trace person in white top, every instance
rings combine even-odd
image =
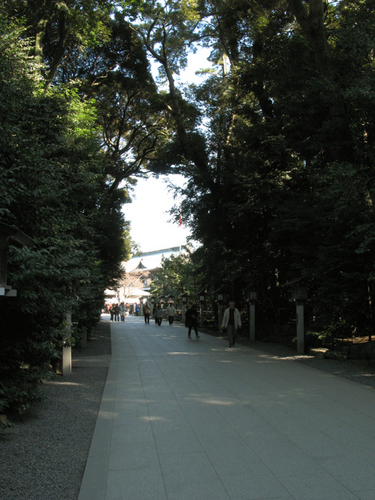
[[[166,309],[166,314],[169,320],[169,325],[172,325],[173,323],[176,312],[176,310],[172,304],[171,302]]]
[[[237,308],[235,308],[235,304],[234,300],[229,302],[229,307],[225,310],[221,326],[221,330],[227,329],[227,333],[229,345],[230,348],[235,345],[237,332],[240,327],[242,326],[240,314]]]

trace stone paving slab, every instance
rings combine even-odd
[[[179,325],[145,325],[142,317],[128,317],[124,323],[111,323],[112,356],[106,385],[78,500],[211,500],[371,500],[375,499],[375,391],[370,388],[243,345],[229,350],[226,340],[202,334],[199,340],[187,338],[187,330]]]

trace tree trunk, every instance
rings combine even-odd
[[[292,12],[296,18],[314,53],[317,67],[320,74],[326,77],[329,81],[333,82],[334,78],[334,73],[332,67],[332,61],[330,48],[328,43],[324,20],[324,0],[309,0],[310,13],[309,14],[301,0],[289,0],[289,5]]]

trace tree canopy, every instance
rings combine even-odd
[[[178,26],[179,2],[143,2],[140,16],[129,17],[149,54],[160,66],[160,75],[168,86],[171,115],[175,122],[175,132],[159,150],[155,161],[162,161],[173,171],[178,169],[187,179],[182,208],[184,223],[190,226],[193,238],[203,244],[199,251],[205,284],[211,291],[224,283],[237,300],[243,300],[243,290],[250,285],[258,290],[263,306],[270,304],[270,321],[282,322],[280,311],[288,309],[285,283],[298,278],[309,285],[313,314],[320,325],[347,323],[350,331],[370,332],[372,328],[373,256],[373,122],[372,118],[374,61],[373,57],[374,35],[372,2],[343,1],[332,4],[321,0],[274,2],[215,2],[187,3],[191,17],[183,27]],[[211,60],[217,69],[202,84],[177,88],[175,76],[183,66],[186,49],[198,44],[211,48]],[[180,210],[176,207],[174,213],[177,220]]]
[[[132,250],[125,208],[138,175],[179,172],[187,178],[183,189],[182,219],[201,246],[194,256],[194,277],[210,292],[224,285],[237,302],[243,301],[246,286],[257,288],[265,317],[279,325],[287,321],[288,301],[285,284],[297,277],[308,284],[313,314],[320,326],[345,323],[350,331],[371,332],[373,323],[374,233],[373,207],[374,185],[374,5],[372,0],[328,2],[321,0],[250,1],[144,0],[66,0],[62,1],[4,0],[0,7],[0,129],[0,221],[18,227],[38,242],[34,248],[10,249],[11,280],[19,291],[19,300],[1,302],[2,311],[21,310],[19,325],[4,323],[13,365],[0,361],[5,374],[35,358],[47,363],[59,345],[64,312],[70,308],[78,325],[91,325],[99,311],[104,289],[116,282],[121,273],[120,264]],[[186,66],[188,53],[209,47],[213,68],[203,72],[202,84],[183,84],[176,78]],[[172,214],[178,220],[181,208],[176,207]]]

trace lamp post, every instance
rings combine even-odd
[[[222,288],[218,289],[219,290],[214,291],[214,299],[216,302],[218,306],[218,329],[220,330],[221,325],[222,321],[222,314],[224,302],[224,292]]]
[[[187,297],[188,297],[186,293],[184,293],[180,295],[179,298],[181,298],[182,306],[182,314],[181,321],[184,325],[185,321],[185,315],[186,311]]]
[[[172,294],[169,294],[169,296],[168,294],[166,298],[169,305],[174,304],[174,295]]]
[[[200,325],[201,329],[203,327],[204,319],[204,306],[206,293],[207,292],[203,291],[196,294],[199,298],[200,308]]]
[[[143,316],[144,316],[144,302],[146,298],[147,300],[147,296],[143,296],[139,298],[140,302],[140,315]]]
[[[153,313],[155,302],[155,298],[153,295],[150,299],[150,302],[151,306],[150,304],[151,312],[151,317],[153,317]]]
[[[249,304],[249,333],[250,339],[251,341],[255,341],[255,306],[258,299],[258,295],[256,291],[250,291],[249,290],[247,299]]]
[[[166,296],[162,295],[159,297],[159,301],[161,309],[163,309],[163,308],[165,301],[165,297]]]

